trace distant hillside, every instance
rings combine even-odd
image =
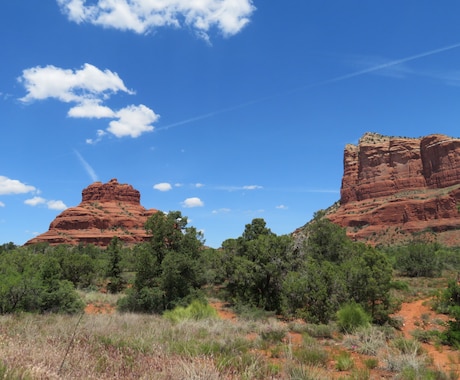
[[[80,243],[86,244],[90,243],[99,246],[107,246],[112,238],[117,235],[124,243],[133,244],[145,241],[149,238],[144,228],[144,224],[150,216],[158,211],[154,209],[146,210],[140,203],[140,192],[127,184],[119,184],[115,178],[107,183],[96,182],[90,185],[82,191],[82,201],[78,206],[69,208],[64,211],[51,223],[48,231],[28,241],[26,245],[45,242],[51,245],[63,244],[76,245]]]
[[[340,201],[327,211],[327,217],[333,222],[346,228],[348,235],[356,240],[366,241],[375,244],[392,244],[409,240],[415,235],[447,245],[460,245],[460,139],[454,138],[439,134],[435,134],[420,138],[393,137],[385,136],[375,133],[365,133],[356,145],[346,145],[344,152],[344,172],[342,181]]]

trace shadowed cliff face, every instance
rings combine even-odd
[[[340,206],[328,214],[328,218],[335,223],[347,228],[347,234],[359,240],[366,240],[373,243],[393,243],[385,239],[402,240],[409,239],[411,234],[423,231],[434,231],[439,241],[446,244],[460,244],[460,214],[457,207],[460,202],[460,139],[437,134],[419,138],[388,137],[373,133],[366,133],[359,141],[358,145],[346,145],[344,153],[344,173],[342,181]]]
[[[46,242],[52,245],[63,244],[75,245],[80,243],[107,246],[113,237],[118,236],[124,243],[133,244],[145,241],[149,238],[144,228],[144,224],[150,216],[158,211],[154,209],[146,210],[140,203],[140,193],[130,185],[118,183],[117,179],[113,179],[107,183],[103,184],[98,182],[92,184],[82,191],[82,202],[77,206],[65,210],[52,221],[48,231],[28,241],[25,245]]]

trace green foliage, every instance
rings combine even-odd
[[[113,237],[109,245],[106,250],[108,255],[108,266],[106,274],[109,280],[107,287],[110,293],[117,293],[123,289],[124,285],[124,281],[122,277],[122,267],[121,269],[122,252],[121,254],[122,249],[121,242],[118,237]]]
[[[344,280],[343,273],[338,271],[336,265],[327,261],[321,262],[309,257],[305,262],[301,271],[294,271],[290,272],[286,275],[282,285],[283,295],[283,310],[285,314],[297,316],[311,323],[328,323],[334,315],[340,304],[344,302],[347,298],[346,286]]]
[[[399,248],[396,254],[396,260],[395,267],[403,276],[414,277],[438,277],[441,273],[442,265],[439,259],[438,250],[440,249],[439,245],[434,243],[413,242],[408,245]]]
[[[306,231],[307,236],[306,253],[319,261],[327,261],[336,263],[341,262],[350,256],[350,251],[349,247],[350,241],[346,235],[345,229],[344,229],[325,218],[322,212],[319,212],[314,215],[313,221],[307,226]]]
[[[281,311],[282,285],[283,279],[289,269],[290,259],[292,252],[292,239],[286,235],[279,237],[266,228],[263,219],[254,219],[251,224],[246,225],[245,230],[240,238],[226,240],[223,244],[224,256],[223,254],[225,277],[227,278],[226,289],[229,295],[234,301],[273,311]]]
[[[350,353],[346,351],[342,351],[336,358],[336,362],[335,367],[338,371],[346,371],[351,370],[354,366],[354,361]]]
[[[0,257],[0,314],[24,311],[33,312],[52,312],[75,313],[82,310],[83,304],[78,296],[72,283],[62,278],[62,270],[57,259],[52,256],[32,253],[26,249],[20,248],[8,252],[4,252]]]
[[[157,212],[148,219],[145,226],[148,234],[152,236],[149,244],[140,245],[135,249],[136,275],[133,286],[127,293],[126,298],[121,298],[118,304],[120,310],[146,312],[162,312],[190,302],[199,296],[197,291],[203,284],[202,268],[200,264],[200,257],[203,247],[202,235],[193,227],[187,227],[187,218],[182,216],[179,211],[167,213]]]
[[[382,324],[388,321],[388,315],[391,311],[391,307],[390,292],[392,276],[392,270],[391,265],[386,255],[371,247],[360,243],[354,243],[352,247],[354,255],[343,263],[341,269],[346,275],[346,281],[348,289],[349,298],[355,302],[360,304],[370,315],[375,322]]]
[[[193,320],[214,319],[219,317],[215,309],[210,305],[199,300],[194,300],[186,307],[179,306],[173,309],[164,312],[163,317],[176,323],[181,321],[188,320]]]
[[[370,317],[359,304],[353,303],[349,303],[341,307],[337,312],[337,323],[340,329],[344,332],[350,333],[355,331],[357,328],[369,326],[371,319]]]

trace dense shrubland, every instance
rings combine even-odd
[[[344,230],[326,219],[320,211],[302,232],[305,237],[302,245],[290,235],[278,236],[269,229],[263,219],[258,218],[246,225],[240,237],[225,240],[219,250],[204,247],[204,236],[193,227],[188,226],[188,220],[177,211],[166,214],[158,212],[148,220],[145,227],[152,237],[150,242],[126,248],[116,236],[105,250],[91,245],[67,246],[63,245],[52,247],[45,244],[23,247],[8,243],[0,246],[0,312],[4,314],[19,311],[49,312],[54,311],[70,313],[80,311],[82,306],[75,289],[103,289],[112,293],[122,293],[118,306],[121,311],[161,313],[179,306],[185,307],[195,300],[204,300],[206,294],[223,298],[239,310],[261,310],[289,317],[302,318],[311,323],[327,323],[336,318],[337,312],[342,306],[352,303],[360,306],[373,322],[381,324],[389,321],[389,315],[397,309],[398,302],[392,295],[392,289],[406,286],[404,280],[393,281],[394,274],[402,278],[439,276],[443,270],[456,271],[460,268],[460,261],[457,249],[443,247],[434,243],[413,242],[407,246],[376,248],[348,239]]]

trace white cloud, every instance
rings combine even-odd
[[[131,137],[135,138],[146,132],[151,132],[154,128],[151,124],[159,119],[159,115],[155,114],[155,112],[142,104],[138,106],[131,105],[116,112],[115,116],[118,118],[118,121],[110,121],[110,126],[107,130],[117,137],[131,136]]]
[[[32,192],[37,190],[34,186],[27,185],[17,180],[10,179],[4,176],[0,176],[0,195],[17,194],[22,194]]]
[[[111,95],[122,92],[132,95],[135,92],[127,88],[118,74],[106,69],[102,70],[90,64],[86,63],[78,70],[63,69],[50,65],[43,67],[39,66],[23,70],[23,75],[18,79],[25,87],[27,95],[19,99],[24,103],[51,98],[67,103],[76,103],[69,109],[67,116],[74,118],[105,118],[114,119],[109,124],[108,131],[117,137],[130,136],[135,139],[145,132],[151,132],[154,128],[152,124],[159,119],[159,115],[149,108],[142,104],[138,105],[131,105],[118,110],[114,110],[103,104]],[[97,139],[86,139],[87,144],[94,144],[100,141],[106,133],[99,130]],[[74,0],[75,4],[83,4]]]
[[[48,208],[52,210],[65,210],[67,207],[62,200],[51,200],[47,202],[47,204]]]
[[[86,22],[108,28],[113,28],[121,30],[129,30],[139,34],[146,33],[160,27],[170,27],[177,28],[185,26],[191,28],[200,37],[209,42],[208,32],[213,28],[217,28],[223,35],[228,37],[237,34],[249,23],[250,17],[255,10],[252,0],[162,0],[158,1],[146,0],[106,0],[92,1],[93,4],[86,5],[87,0],[57,0],[62,12],[67,16],[69,20],[78,23]]]
[[[246,186],[243,186],[243,189],[246,190],[254,190],[261,189],[264,187],[257,185],[250,185]]]
[[[5,204],[4,203],[0,201],[0,207],[5,207]]]
[[[77,150],[74,150],[74,151],[83,167],[92,180],[94,182],[98,181],[98,177],[95,171],[83,157]]]
[[[201,188],[205,186],[205,185],[200,183],[196,183],[194,186],[194,187],[199,188]]]
[[[127,89],[123,82],[117,74],[107,70],[103,71],[90,64],[86,63],[80,70],[63,69],[50,65],[43,67],[39,66],[23,70],[23,75],[18,80],[23,83],[27,91],[27,95],[19,100],[25,102],[29,102],[35,100],[43,100],[49,98],[54,98],[64,102],[71,102],[84,103],[88,101],[98,102],[102,99],[108,98],[111,93],[116,93],[120,91],[132,94],[133,92]]]
[[[283,210],[288,209],[288,207],[282,204],[275,207],[278,209],[282,209]]]
[[[221,209],[213,210],[212,213],[215,214],[223,213],[227,213],[231,212],[231,209],[227,208],[219,208]]]
[[[30,206],[36,206],[40,204],[44,204],[46,201],[45,199],[41,197],[36,196],[30,199],[25,200],[24,203]]]
[[[182,201],[182,206],[186,208],[202,207],[204,206],[204,202],[200,199],[196,197],[190,197],[192,198],[187,198],[183,203]]]
[[[115,112],[111,109],[109,107],[100,105],[100,100],[87,100],[71,108],[68,112],[68,117],[79,118],[114,118]]]
[[[60,200],[51,200],[47,201],[47,200],[41,197],[35,196],[35,197],[25,200],[24,203],[30,206],[34,207],[42,204],[46,204],[47,208],[53,210],[63,210],[67,208],[67,206]]]
[[[95,144],[101,141],[103,137],[107,134],[105,131],[101,130],[97,130],[96,135],[97,135],[96,139],[92,139],[90,138],[86,139],[86,143],[89,144]]]
[[[158,183],[153,186],[154,189],[157,190],[164,192],[166,191],[170,191],[172,188],[171,184],[167,183]]]

